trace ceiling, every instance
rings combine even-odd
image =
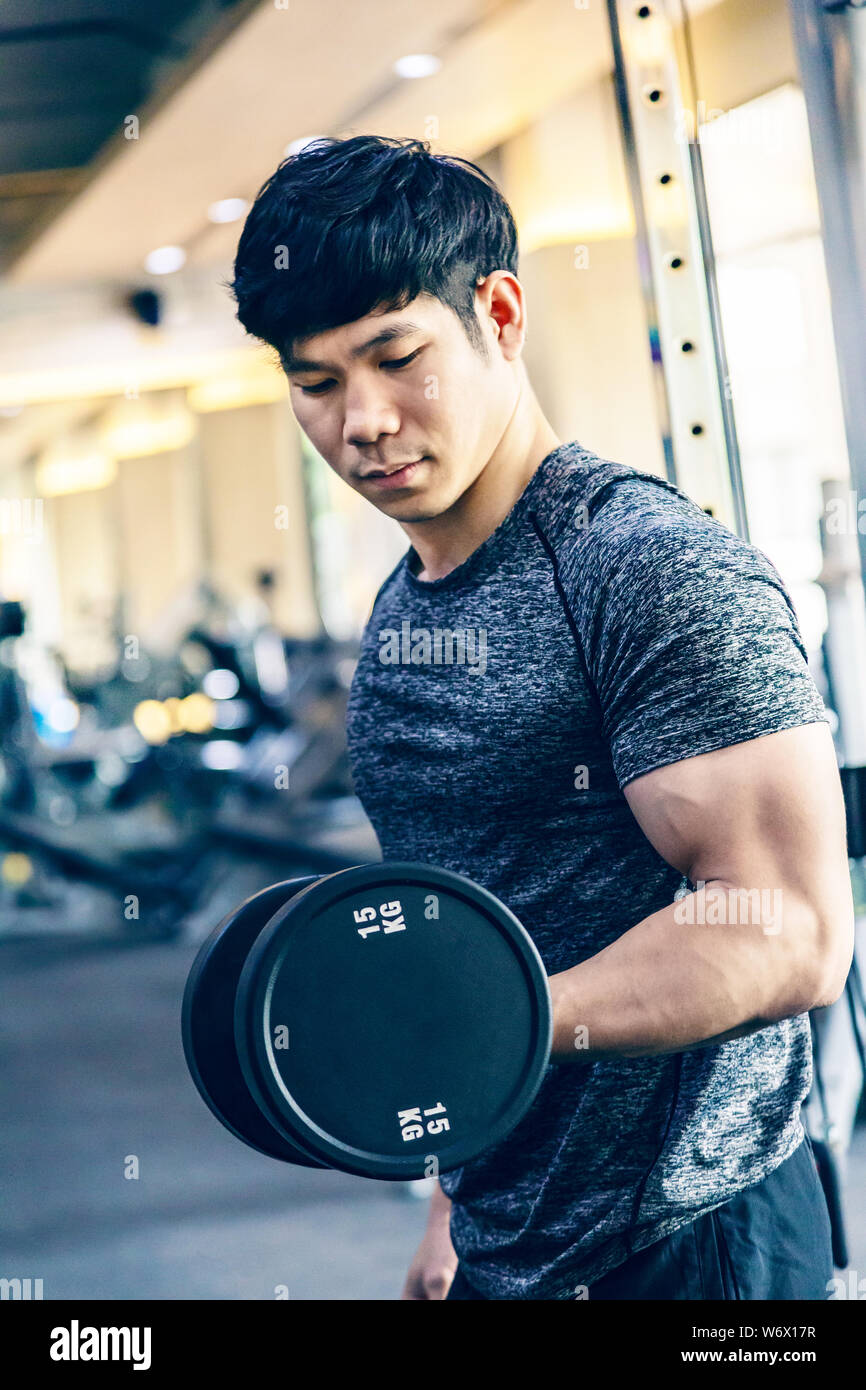
[[[0,285],[0,439],[24,444],[29,423],[17,413],[23,404],[162,388],[247,366],[252,347],[235,320],[223,281],[240,233],[239,224],[214,225],[207,218],[208,204],[225,197],[251,198],[294,139],[310,135],[367,132],[428,138],[433,147],[476,160],[509,186],[521,224],[521,249],[564,239],[629,234],[629,210],[610,81],[612,54],[604,4],[582,8],[568,0],[373,0],[241,0],[234,4],[160,0],[141,11],[148,39],[130,3],[58,0],[48,29],[65,28],[52,39],[26,37],[29,0],[10,0],[0,11],[0,74],[13,82],[0,100],[0,147],[12,172],[0,173],[0,210],[5,179],[57,179],[47,164],[64,164],[75,194],[46,193],[54,206],[39,209],[40,196],[28,193],[20,210],[16,254]],[[38,103],[17,115],[15,155],[9,153],[10,108],[28,91],[47,105],[55,67],[69,118],[43,130],[46,113]],[[178,275],[152,276],[143,269],[147,252],[167,242],[184,246],[188,263]],[[129,290],[146,284],[160,291],[160,329],[142,326],[128,308]],[[395,76],[395,59],[419,51],[439,56],[439,72],[416,82]],[[750,0],[689,0],[689,13],[696,16]],[[118,126],[134,105],[140,117],[139,139],[126,140]],[[754,46],[752,85],[768,67],[767,42]],[[19,43],[28,79],[19,85],[9,55]],[[95,110],[83,133],[77,103]],[[133,99],[150,83],[147,101]],[[51,129],[67,132],[54,144]]]
[[[433,146],[477,161],[585,86],[612,72],[611,44],[605,4],[578,5],[570,0],[397,0],[264,0],[224,5],[161,0],[145,8],[110,0],[57,0],[53,13],[93,11],[130,20],[131,30],[88,30],[76,57],[59,67],[64,100],[98,106],[103,124],[94,126],[86,149],[74,133],[57,180],[77,178],[74,199],[62,191],[35,230],[32,209],[42,195],[31,191],[31,210],[21,213],[29,244],[19,252],[6,282],[22,286],[94,281],[149,283],[142,264],[149,250],[169,243],[184,246],[189,268],[230,261],[237,243],[238,224],[215,226],[207,218],[207,206],[221,198],[252,198],[294,140],[310,135],[365,133],[428,138]],[[145,110],[138,140],[125,140],[117,126],[134,102],[116,91],[109,76],[121,50],[128,60],[139,12],[165,39],[161,57],[137,47],[141,66],[130,70],[129,81],[162,80],[161,97]],[[20,175],[35,188],[52,158],[51,136],[38,145],[32,117],[22,144]],[[442,61],[438,73],[413,82],[394,75],[395,60],[409,53],[432,53]],[[161,77],[193,20],[204,26],[207,11],[212,22],[195,51],[186,36],[186,70]],[[11,0],[2,13],[20,17],[39,0]],[[687,0],[693,19],[720,0]],[[54,58],[43,56],[43,93]],[[83,165],[76,163],[101,146],[104,154]],[[159,17],[169,15],[172,27],[159,30]],[[86,84],[76,83],[75,70],[88,73]],[[80,117],[70,110],[68,124],[76,128]],[[212,17],[223,10],[222,28]]]
[[[251,0],[146,0],[60,0],[6,0],[0,11],[0,266],[9,264],[25,245],[81,189],[108,148],[124,140],[123,119],[132,113],[147,119],[161,101],[182,82],[252,7]]]
[[[359,131],[429,137],[433,146],[476,159],[611,65],[610,42],[602,4],[584,11],[560,0],[384,0],[286,0],[286,9],[262,0],[142,128],[140,140],[115,142],[112,158],[15,264],[10,280],[18,285],[138,277],[146,283],[142,262],[149,251],[164,244],[182,244],[190,267],[229,260],[237,243],[238,225],[215,226],[206,219],[208,204],[226,197],[251,198],[296,138],[319,134],[346,134]],[[392,64],[404,54],[435,53],[443,64],[437,74],[414,82],[396,77]]]

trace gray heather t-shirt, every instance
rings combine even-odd
[[[660,766],[826,717],[786,588],[773,564],[664,479],[604,460],[572,441],[548,454],[501,525],[457,569],[435,581],[418,580],[419,558],[411,546],[379,590],[366,628],[348,705],[348,739],[355,786],[387,860],[422,861],[464,874],[496,894],[523,921],[551,976],[591,957],[689,886],[645,838],[622,793],[629,780]],[[451,1238],[469,1281],[487,1298],[566,1299],[648,1245],[765,1177],[801,1142],[800,1105],[812,1081],[808,1016],[800,1015],[715,1047],[650,1057],[552,1062],[528,1114],[508,1137],[440,1181],[452,1201]]]

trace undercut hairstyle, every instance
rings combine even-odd
[[[518,273],[517,231],[511,210],[495,183],[478,166],[453,156],[433,155],[427,141],[363,136],[340,139],[322,136],[282,162],[258,192],[241,234],[229,289],[237,303],[237,317],[247,332],[276,349],[282,359],[292,355],[294,341],[356,321],[374,311],[402,310],[422,292],[435,297],[455,313],[474,349],[486,360],[489,352],[473,305],[478,279],[499,268]]]

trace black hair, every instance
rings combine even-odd
[[[257,194],[241,234],[229,289],[237,302],[237,317],[247,332],[288,356],[295,340],[353,322],[372,312],[402,309],[423,291],[437,298],[455,312],[474,348],[484,357],[488,350],[473,307],[477,280],[498,268],[517,274],[517,232],[510,208],[494,182],[479,167],[457,157],[432,155],[427,141],[362,135],[343,139],[321,136],[281,163]]]

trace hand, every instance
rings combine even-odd
[[[447,1221],[431,1220],[410,1266],[400,1300],[445,1300],[454,1277],[458,1262],[451,1240]]]

